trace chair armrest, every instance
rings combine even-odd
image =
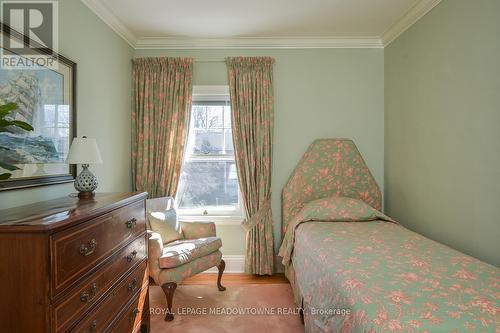
[[[189,222],[181,221],[181,229],[184,235],[184,239],[195,239],[209,237],[216,237],[216,227],[214,222]]]
[[[159,283],[159,276],[162,270],[159,266],[159,258],[161,257],[163,250],[163,242],[160,234],[151,230],[147,230],[148,238],[148,256],[149,276],[157,283]]]
[[[163,242],[160,234],[156,232],[149,230],[147,231],[148,237],[148,250],[149,248],[148,254],[150,258],[158,259],[161,257],[163,249]]]

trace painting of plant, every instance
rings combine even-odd
[[[9,132],[16,128],[21,129],[25,131],[34,131],[33,127],[29,124],[25,122],[19,120],[15,120],[8,118],[9,114],[13,111],[17,109],[17,104],[13,103],[9,103],[4,105],[0,105],[0,133]],[[0,168],[10,171],[20,170],[20,168],[13,164],[11,164],[9,160],[5,158],[0,158]],[[0,156],[7,155],[12,149],[8,147],[0,145]],[[0,180],[5,180],[9,179],[13,175],[9,171],[4,173],[0,173]]]
[[[73,181],[75,171],[73,167],[66,163],[66,159],[72,139],[76,136],[75,107],[74,103],[76,70],[76,64],[62,56],[58,54],[54,61],[56,65],[49,68],[37,65],[29,67],[14,67],[0,66],[0,103],[1,107],[0,116],[0,191],[17,188]],[[0,54],[10,51],[1,46]],[[11,56],[22,57],[11,52]]]

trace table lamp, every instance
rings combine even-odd
[[[72,142],[67,159],[68,164],[82,164],[82,172],[75,178],[74,185],[75,189],[79,192],[78,197],[82,199],[91,198],[95,195],[94,191],[98,186],[98,182],[96,176],[90,172],[89,167],[90,164],[99,164],[103,162],[95,139],[84,136],[81,138],[75,137]]]

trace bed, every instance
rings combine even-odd
[[[283,241],[279,254],[283,259],[286,275],[291,283],[297,305],[303,309],[305,332],[500,332],[500,269],[433,241],[409,230],[381,212],[381,194],[377,185],[353,141],[345,139],[321,139],[312,143],[296,167],[282,193]]]

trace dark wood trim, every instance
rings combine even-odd
[[[66,175],[58,175],[40,178],[11,180],[1,181],[0,184],[0,191],[15,190],[20,190],[40,186],[68,183],[74,182],[74,178],[76,177],[76,167],[71,166],[74,170],[75,175],[70,174]],[[32,183],[36,180],[36,184]]]
[[[1,21],[0,22],[1,29],[0,34],[8,34],[17,40],[22,41],[25,45],[28,43],[32,45],[39,46],[35,49],[42,55],[51,55],[61,63],[67,65],[71,70],[71,78],[72,82],[71,87],[71,102],[72,108],[71,112],[72,116],[72,128],[70,134],[71,140],[77,136],[77,91],[76,87],[77,83],[77,64],[68,58],[51,50],[52,49],[45,48],[40,44],[17,31]],[[2,181],[0,181],[0,192],[4,191],[29,188],[34,187],[58,184],[73,182],[76,176],[76,165],[70,165],[68,174],[56,175],[39,177],[35,177],[27,179],[17,179]],[[5,49],[14,54],[17,54],[11,50]],[[4,49],[3,45],[0,45]]]
[[[161,287],[165,294],[167,299],[167,312],[165,317],[165,321],[171,321],[174,319],[174,315],[172,311],[173,300],[173,296],[177,287],[177,283],[173,282],[169,282],[162,285]]]
[[[56,208],[58,200],[52,201],[46,214],[40,211],[44,204],[16,208],[22,220],[29,221],[29,226],[18,226],[17,232],[2,232],[13,227],[0,222],[0,266],[4,268],[0,272],[0,296],[0,320],[2,332],[28,332],[47,333],[77,331],[94,327],[100,332],[109,331],[122,324],[116,332],[138,332],[141,324],[146,332],[149,326],[148,291],[148,274],[145,202],[146,193],[98,194],[96,203],[89,204],[90,200],[80,200],[78,205],[68,212],[63,204],[58,214]],[[90,252],[80,246],[90,239],[97,240],[98,248]],[[54,227],[44,232],[32,232],[32,226],[44,225],[46,221]],[[94,215],[96,211],[110,213],[111,221],[105,215],[88,220],[86,214]],[[137,223],[130,228],[126,222],[133,216]],[[72,225],[59,224],[64,219],[73,221]],[[36,212],[32,219],[25,215]],[[114,206],[114,199],[120,202]],[[0,212],[2,220],[4,210]]]
[[[225,291],[226,289],[221,283],[221,279],[226,265],[224,260],[222,259],[220,263],[217,267],[218,269],[217,286],[220,292],[221,291]]]
[[[146,192],[137,192],[133,193],[97,193],[94,198],[86,199],[82,199],[68,196],[47,201],[30,204],[25,206],[6,209],[0,211],[0,233],[26,231],[33,232],[51,232],[60,231],[72,226],[76,223],[83,222],[97,217],[116,209],[129,205],[134,202],[144,200],[148,197]],[[82,210],[85,210],[85,214],[82,214]]]
[[[81,191],[83,192],[79,192],[78,195],[77,195],[79,199],[90,199],[94,197],[95,196],[95,192],[85,191]]]

